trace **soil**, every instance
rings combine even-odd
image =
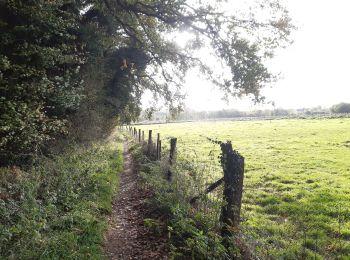
[[[166,255],[166,235],[157,233],[144,226],[144,219],[149,217],[150,211],[146,201],[151,195],[151,193],[143,190],[138,186],[138,177],[133,165],[132,158],[128,150],[128,142],[124,141],[124,169],[120,177],[119,188],[117,193],[114,198],[112,212],[108,221],[109,225],[105,240],[105,248],[106,256],[110,259],[167,259]]]

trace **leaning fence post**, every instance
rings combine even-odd
[[[175,161],[176,148],[177,138],[171,138],[170,142],[170,146],[169,163],[169,168],[167,177],[168,181],[171,181],[172,179],[172,173],[170,169],[170,168],[173,164]]]
[[[159,160],[159,147],[160,135],[158,132],[157,134],[156,149],[156,159]]]
[[[225,237],[231,236],[233,231],[237,230],[240,222],[240,215],[242,196],[243,189],[244,167],[244,157],[240,155],[237,151],[233,151],[231,142],[221,143],[221,164],[223,168],[224,174],[224,187],[223,196],[224,204],[222,208],[221,215],[221,220],[223,224],[222,231],[222,236]]]

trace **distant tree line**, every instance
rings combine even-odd
[[[177,120],[199,120],[216,119],[233,118],[256,117],[278,117],[299,116],[326,115],[332,113],[350,113],[350,104],[346,103],[341,103],[335,105],[330,108],[327,108],[319,106],[311,108],[289,109],[278,108],[274,109],[269,109],[249,111],[242,111],[234,109],[225,109],[214,111],[197,111],[187,108],[186,108],[175,117],[172,117],[169,112],[155,112],[151,118],[143,111],[139,119],[141,121],[158,121],[163,122]]]
[[[331,107],[331,111],[334,113],[350,113],[350,103],[340,103],[338,104],[337,104]]]

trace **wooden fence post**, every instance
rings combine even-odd
[[[162,150],[161,145],[161,140],[159,140],[159,145],[158,150],[159,148],[158,153],[158,160],[162,159],[161,158],[161,148]]]
[[[139,143],[141,143],[141,129],[139,129],[138,132]]]
[[[170,169],[170,168],[173,164],[175,162],[176,148],[177,138],[171,138],[170,142],[170,146],[169,163],[169,168],[167,177],[168,181],[171,181],[172,179],[172,175],[173,175]]]
[[[146,140],[144,138],[144,131],[142,131],[142,141]]]
[[[150,157],[150,155],[152,147],[152,130],[149,130],[148,141],[148,143],[147,152]]]
[[[135,126],[134,129],[134,138],[137,139],[137,130]]]
[[[243,189],[244,167],[244,157],[237,152],[232,149],[232,144],[229,142],[225,143],[220,143],[222,153],[221,158],[221,164],[223,168],[224,174],[224,188],[223,195],[224,205],[221,211],[221,220],[223,224],[222,230],[221,232],[223,237],[227,237],[232,235],[231,231],[235,231],[238,227],[240,222],[240,215],[242,196]]]
[[[160,159],[159,156],[159,147],[160,135],[158,132],[157,134],[156,149],[156,159],[159,160]]]

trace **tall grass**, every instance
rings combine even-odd
[[[176,163],[169,167],[168,149],[163,149],[162,160],[158,161],[151,160],[152,156],[147,155],[149,150],[146,144],[139,144],[135,142],[131,149],[132,153],[137,165],[143,186],[147,189],[152,191],[154,196],[152,197],[150,202],[152,206],[166,223],[169,240],[169,257],[177,259],[229,259],[241,257],[241,249],[237,245],[237,241],[242,239],[240,232],[233,232],[236,234],[231,239],[230,247],[226,248],[223,244],[223,239],[220,234],[222,226],[221,227],[220,217],[222,202],[222,187],[210,194],[205,194],[194,204],[189,203],[192,197],[202,194],[204,190],[211,181],[208,176],[214,169],[211,164],[205,164],[197,160],[196,156],[181,156],[181,152],[177,154]],[[169,169],[172,173],[173,177],[171,183],[167,179],[167,174]]]
[[[112,196],[117,186],[118,180],[118,174],[121,170],[122,164],[121,142],[110,142],[84,146],[74,145],[64,154],[50,158],[41,158],[32,169],[25,171],[15,167],[0,169],[0,258],[9,259],[100,259],[104,257],[102,248],[103,240],[103,234],[106,228],[106,214],[111,212]]]

